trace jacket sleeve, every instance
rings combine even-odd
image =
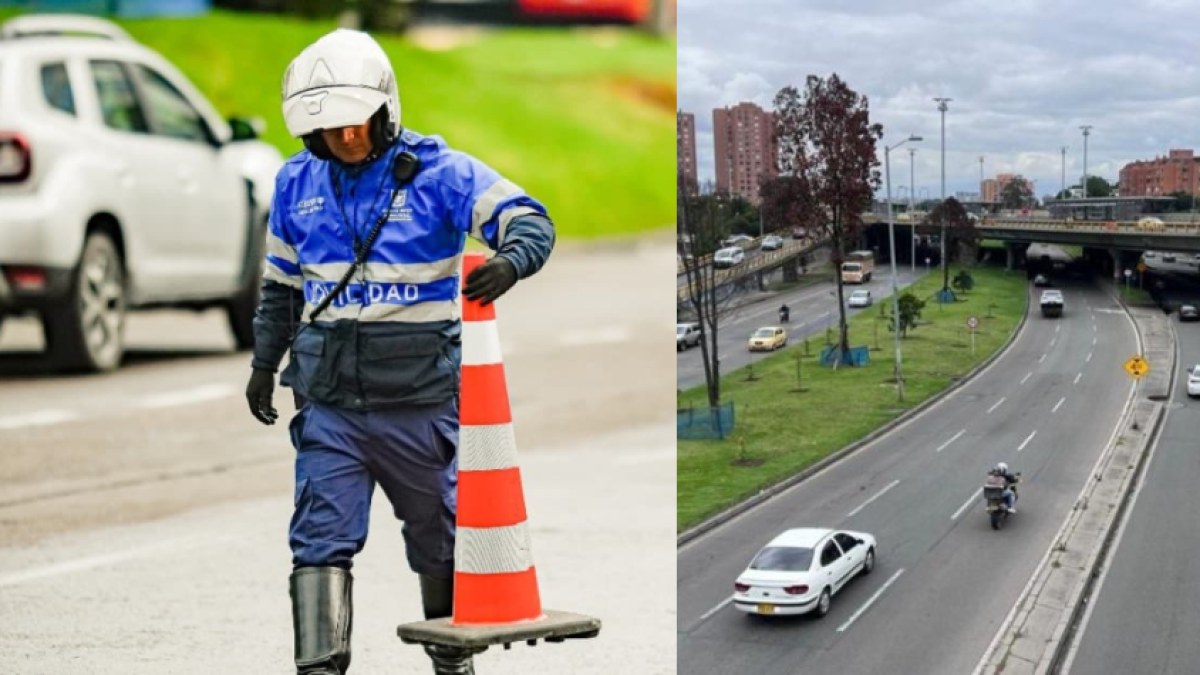
[[[531,276],[542,268],[554,247],[556,235],[554,226],[542,204],[482,162],[463,153],[454,153],[452,180],[457,193],[451,215],[457,228],[512,262],[520,279]]]
[[[252,363],[253,368],[277,371],[281,362],[291,343],[294,330],[301,317],[304,307],[303,278],[297,255],[285,225],[286,209],[280,202],[278,188],[271,211],[266,239],[266,250],[260,303],[253,322],[255,344]]]

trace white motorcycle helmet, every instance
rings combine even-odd
[[[372,143],[378,151],[389,145],[400,133],[400,104],[394,71],[388,58],[378,43],[366,33],[347,29],[338,29],[324,36],[301,52],[290,64],[284,75],[282,89],[282,108],[286,126],[293,137],[303,139],[306,147],[319,159],[329,160],[333,157],[319,133],[323,130],[363,124],[369,120],[373,122],[370,129]]]
[[[996,465],[995,469],[998,473],[1007,474],[1008,472],[1008,465],[1004,462],[1000,462]]]

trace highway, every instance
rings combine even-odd
[[[135,675],[199,675],[215,672],[294,674],[288,579],[291,568],[287,534],[293,501],[293,451],[288,441],[290,390],[276,390],[281,423],[266,428],[250,417],[243,393],[249,372],[249,354],[235,352],[222,314],[166,311],[131,316],[127,328],[132,353],[120,371],[103,377],[40,375],[38,326],[30,320],[6,320],[0,345],[0,627],[1,672],[25,675],[80,673]],[[639,244],[605,244],[599,249],[563,242],[542,273],[518,284],[496,307],[543,606],[598,616],[604,624],[600,639],[490,650],[479,658],[479,672],[514,675],[563,673],[668,675],[675,672],[672,533],[675,525],[675,442],[666,421],[671,406],[663,320],[673,305],[667,294],[646,293],[669,265],[672,244],[666,236]],[[354,670],[363,673],[429,673],[426,655],[396,638],[396,625],[421,618],[418,582],[405,563],[401,533],[387,500],[376,494],[369,543],[355,561]]]
[[[1035,309],[1013,347],[977,378],[933,408],[834,466],[678,549],[678,673],[690,675],[779,674],[887,674],[960,675],[972,672],[1041,560],[1108,440],[1131,392],[1131,383],[1119,366],[1136,348],[1133,326],[1114,300],[1098,289],[1081,284],[1062,286],[1069,306],[1062,320],[1042,319]],[[831,613],[824,620],[754,617],[730,606],[733,581],[760,547],[786,528],[823,526],[872,532],[880,541],[878,564],[873,574],[853,582],[834,598]],[[1018,512],[1002,532],[992,531],[977,493],[989,468],[1002,459],[1024,475]]]
[[[1200,403],[1186,396],[1187,368],[1200,363],[1200,323],[1175,323],[1178,366],[1171,401],[1162,428],[1117,539],[1087,612],[1064,671],[1080,675],[1103,672],[1152,673],[1160,675],[1188,675],[1196,673],[1200,659],[1200,643],[1190,628],[1200,624],[1200,518],[1200,455],[1197,451],[1200,434]],[[1197,302],[1200,294],[1172,292],[1171,302]]]
[[[786,303],[790,310],[790,321],[787,326],[790,344],[819,334],[823,339],[825,328],[837,325],[837,308],[836,283],[831,280],[779,295],[770,300],[728,310],[721,319],[718,332],[718,342],[723,373],[729,373],[769,354],[769,352],[752,353],[747,350],[747,342],[751,334],[760,327],[779,325],[778,309]],[[693,347],[677,355],[677,388],[687,389],[704,383],[704,368],[701,348]],[[891,281],[890,268],[886,265],[877,265],[876,272],[869,284],[844,285],[844,292],[847,302],[851,291],[864,288],[872,292],[874,305],[868,308],[847,309],[850,315],[863,311],[879,311],[878,303],[891,296]],[[898,267],[898,285],[904,289],[916,280],[906,267]],[[863,335],[852,332],[850,337],[857,344],[874,339],[874,335]],[[924,268],[918,268],[918,276],[924,274]],[[819,349],[818,344],[813,344],[811,349]]]

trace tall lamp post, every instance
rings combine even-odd
[[[895,366],[894,370],[899,401],[903,401],[904,393],[903,386],[900,323],[900,317],[898,301],[898,288],[896,262],[895,230],[891,196],[890,171],[890,151],[899,147],[908,141],[917,142],[922,140],[920,136],[910,135],[910,137],[890,147],[885,146],[885,168],[890,246],[890,258],[894,320],[895,360]]]
[[[915,188],[915,183],[914,179],[915,171],[915,148],[909,148],[910,162],[909,208],[910,220],[910,271],[915,280],[915,268],[916,244],[917,239],[915,233],[916,223],[914,206]]]
[[[949,98],[934,98],[933,100],[939,103],[938,109],[941,113],[941,200],[944,205],[946,197],[945,184],[945,114],[948,109],[947,103],[953,100]],[[946,237],[945,220],[943,217],[941,229],[941,265],[944,276],[946,267]],[[946,289],[944,283],[943,291]]]
[[[1082,195],[1084,199],[1088,199],[1088,187],[1087,182],[1088,178],[1087,165],[1088,139],[1092,125],[1083,125],[1079,127],[1083,131],[1084,145],[1083,168]]]
[[[1061,166],[1062,178],[1061,176],[1062,185],[1060,194],[1063,199],[1067,198],[1065,186],[1065,169],[1066,153],[1069,147],[1065,146],[1061,146],[1062,159]]]

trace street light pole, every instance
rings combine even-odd
[[[936,98],[932,99],[938,102],[938,109],[941,113],[941,200],[944,205],[946,197],[945,184],[945,114],[948,109],[947,103],[953,100],[949,98]],[[944,278],[945,280],[946,260],[946,232],[945,219],[943,216],[941,230],[941,262]],[[943,288],[945,291],[945,281]]]
[[[1061,150],[1062,156],[1061,170],[1062,172],[1062,186],[1060,194],[1064,199],[1066,198],[1065,181],[1065,162],[1066,158],[1067,146],[1062,146]]]
[[[1087,165],[1088,139],[1092,125],[1083,125],[1079,127],[1083,131],[1084,145],[1083,171],[1082,194],[1084,199],[1088,199],[1088,187],[1087,182],[1088,178]]]
[[[890,171],[890,151],[899,147],[908,141],[919,142],[923,138],[910,135],[910,137],[891,147],[885,146],[885,169],[890,246],[890,258],[894,321],[895,362],[894,372],[897,385],[898,401],[903,401],[904,395],[902,373],[902,357],[900,337],[900,315],[898,301],[898,290],[896,258],[895,230],[891,194]]]
[[[916,226],[914,206],[914,190],[915,183],[914,179],[915,171],[914,169],[916,148],[909,148],[910,160],[909,212],[910,216],[910,271],[915,280],[915,269],[916,241],[915,230]]]

